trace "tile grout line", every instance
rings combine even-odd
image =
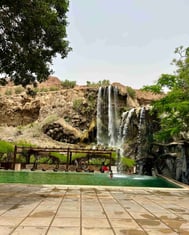
[[[47,235],[55,218],[60,207],[61,206],[66,194],[68,190],[68,188],[66,188],[66,192],[64,192],[64,195],[63,195],[61,200],[60,201],[59,206],[58,206],[54,215],[50,223],[46,232],[45,231],[45,235]]]
[[[103,211],[110,226],[111,230],[112,230],[114,235],[116,235],[116,233],[113,227],[107,214],[103,206],[103,205],[100,200],[97,193],[97,189],[94,189],[97,199],[99,203],[102,208]],[[112,196],[111,193],[110,195]]]
[[[170,230],[174,230],[172,231],[176,232],[178,231],[174,231],[176,230],[170,227],[170,226],[165,223],[153,213],[148,209],[143,206],[138,202],[134,199],[132,199],[133,201],[147,211],[152,215],[158,220],[160,221],[166,226],[170,228]],[[153,203],[159,206],[164,209],[164,208],[156,203],[151,199],[149,199],[148,196],[145,198],[148,198],[148,200],[152,201]],[[126,210],[130,215],[134,220],[134,217],[129,213],[130,212]],[[145,229],[143,229],[141,225],[137,223],[142,229],[146,232]],[[121,205],[121,204],[116,198],[115,200],[119,203],[117,204]],[[124,207],[123,208],[125,211]]]
[[[168,227],[172,230],[177,233],[179,231],[176,231],[173,227],[172,229],[169,225],[162,221],[162,219],[157,217],[156,215],[150,212],[152,214],[159,220]],[[167,211],[167,209],[157,203],[154,199],[150,199],[152,202],[163,209],[166,209]],[[169,212],[174,215],[177,216],[176,214],[168,209],[168,213]],[[148,212],[149,210],[144,207]]]
[[[155,215],[155,213],[153,213],[148,209],[145,207],[141,205],[136,201],[134,200],[136,203],[146,210],[151,214],[158,220],[160,221],[166,226],[170,228],[170,230],[174,230],[172,231],[176,232],[178,231],[174,231],[176,230],[172,228],[168,225]],[[160,205],[152,199],[149,199],[148,196],[146,198],[158,206],[163,209],[166,209]]]
[[[146,235],[148,234],[145,230],[136,220],[132,215],[131,213],[130,215],[130,212],[126,210],[123,206],[119,201],[119,200],[114,197],[111,192],[110,190],[109,192],[110,194],[114,199],[124,210],[125,211],[131,216],[131,217],[138,225]],[[132,199],[130,199],[133,201],[136,201]],[[124,194],[126,193],[124,192],[123,192]],[[138,202],[137,204],[139,204]]]
[[[23,223],[25,219],[29,217],[30,215],[31,213],[32,215],[32,212],[45,200],[43,199],[28,213],[28,215],[23,218],[23,220],[21,220],[21,222],[16,226],[14,228],[11,232],[10,235]],[[26,198],[27,198],[27,197],[26,196]]]

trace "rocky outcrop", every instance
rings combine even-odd
[[[70,144],[89,144],[97,142],[97,123],[98,119],[97,112],[98,87],[76,86],[71,89],[63,89],[61,83],[58,78],[52,77],[46,82],[38,85],[42,88],[49,88],[48,92],[43,90],[37,93],[36,97],[27,96],[24,91],[19,95],[6,95],[6,88],[0,86],[0,121],[1,139],[12,141],[26,140],[30,137],[29,142],[41,146],[59,146],[64,143],[67,147]],[[108,137],[115,137],[113,142],[121,146],[121,152],[122,156],[134,159],[137,164],[135,173],[151,175],[153,167],[159,173],[185,183],[189,184],[189,142],[177,142],[166,145],[157,145],[153,144],[153,133],[159,129],[159,123],[155,114],[151,116],[150,109],[150,105],[152,101],[162,98],[164,95],[156,95],[152,93],[139,90],[133,90],[118,83],[113,83],[111,89],[103,87],[101,97],[98,101],[102,104],[101,108],[101,133]],[[109,111],[107,111],[110,107],[108,103],[111,98],[111,105],[112,117],[112,126],[109,125]],[[188,139],[188,133],[181,133],[180,139]],[[13,83],[7,88],[15,91]],[[26,128],[31,134],[24,135]],[[108,91],[112,90],[111,96],[107,97]],[[114,126],[116,131],[108,133]],[[49,90],[53,85],[56,89]],[[5,129],[6,135],[2,134]],[[103,98],[105,103],[102,105]]]
[[[49,76],[47,80],[39,84],[38,85],[39,88],[61,88],[62,86],[61,81],[59,80],[60,79],[54,76]]]
[[[64,119],[59,119],[59,120],[53,123],[47,124],[44,127],[43,125],[43,129],[44,133],[51,137],[53,139],[57,141],[58,141],[66,143],[76,144],[80,141],[81,137],[81,132],[67,123],[66,123]]]
[[[148,91],[147,93],[147,91],[139,90],[135,90],[136,94],[136,99],[139,105],[139,106],[143,106],[150,105],[152,102],[153,101],[161,99],[164,95],[165,94],[156,94]]]
[[[153,141],[153,132],[157,130],[156,121],[156,117],[150,114],[150,106],[146,106],[141,108],[142,107],[133,108],[123,114],[119,130],[120,145],[122,150],[122,156],[136,160],[136,170],[138,174],[143,174],[150,175],[152,174],[151,170],[152,168],[153,156],[149,152],[151,145]]]
[[[12,127],[23,126],[30,124],[37,123],[39,128],[46,127],[45,133],[54,140],[60,141],[64,141],[73,143],[78,142],[80,138],[82,142],[88,143],[92,142],[96,142],[96,123],[97,103],[98,87],[80,86],[76,86],[71,89],[63,89],[61,82],[57,77],[50,77],[47,81],[38,85],[38,91],[35,97],[27,96],[23,89],[21,94],[15,94],[16,88],[12,83],[8,88],[4,87],[0,87],[0,103],[1,107],[0,112],[0,126],[14,126]],[[117,104],[119,116],[124,111],[129,109],[132,107],[140,107],[136,96],[134,100],[128,93],[126,87],[118,83],[114,83],[113,85],[118,88],[118,100]],[[57,124],[60,119],[64,120],[66,124],[83,134],[82,136],[68,133],[67,127],[61,123]],[[52,131],[47,131],[49,124],[55,125],[53,124],[60,125],[59,130],[63,125],[64,133],[60,138],[61,133],[57,134],[55,130],[57,127],[49,129]],[[11,89],[13,95],[5,95],[5,89]],[[38,136],[40,132],[36,130],[33,136]],[[47,90],[39,90],[42,88],[48,88]],[[56,90],[50,88],[56,86]],[[10,139],[14,139],[11,135]],[[22,133],[24,138],[23,130]]]
[[[151,149],[151,154],[154,155],[154,167],[157,171],[158,173],[184,183],[189,184],[189,142],[185,141],[176,141],[178,142],[174,142],[167,144],[162,144],[154,143],[152,148]]]
[[[13,126],[26,125],[35,121],[38,119],[40,111],[40,101],[37,99],[26,98],[22,96],[16,96],[12,97],[8,97],[10,98],[4,97],[0,97],[0,108],[1,106],[0,113],[0,124],[5,124],[9,126]]]

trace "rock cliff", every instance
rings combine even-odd
[[[159,128],[157,119],[150,114],[150,105],[153,100],[160,99],[162,96],[157,95],[139,90],[133,90],[118,83],[113,83],[110,89],[107,87],[102,88],[101,100],[99,96],[99,87],[75,86],[74,88],[66,89],[62,86],[58,78],[51,77],[45,82],[38,85],[38,93],[33,97],[26,95],[26,91],[22,88],[16,87],[11,84],[5,87],[0,87],[0,139],[13,142],[18,142],[22,141],[41,147],[54,147],[69,146],[77,144],[81,146],[93,143],[98,144],[97,124],[98,102],[100,102],[101,115],[103,119],[101,122],[101,132],[109,138],[113,133],[115,141],[111,141],[122,147],[122,156],[135,159],[136,163],[137,173],[151,175],[153,166],[160,173],[188,184],[189,182],[189,157],[188,142],[174,143],[166,146],[162,145],[153,145],[153,132]],[[119,128],[110,134],[108,133],[113,126],[106,126],[110,115],[108,109],[117,110],[115,115],[119,120]],[[116,98],[112,92],[111,97],[107,95],[109,91],[115,91]],[[110,98],[112,107],[109,107]],[[103,106],[102,99],[105,101]]]
[[[51,76],[47,81],[38,85],[38,91],[35,97],[28,96],[24,90],[17,95],[18,87],[16,87],[11,84],[5,87],[0,87],[0,103],[1,107],[0,112],[0,127],[1,139],[16,141],[25,139],[27,141],[37,143],[36,139],[40,139],[39,144],[43,145],[42,139],[47,137],[48,141],[44,141],[44,145],[49,144],[58,145],[64,142],[69,143],[78,143],[82,140],[87,143],[96,141],[96,125],[95,127],[98,89],[97,87],[79,86],[69,89],[65,89],[62,87],[59,79]],[[160,98],[150,93],[139,91],[137,90],[134,98],[130,97],[125,86],[114,82],[113,86],[117,86],[119,90],[119,103],[120,109],[135,107],[148,104],[153,100]],[[58,134],[56,125],[59,120],[64,120],[64,126],[63,122],[59,123],[59,132]],[[40,135],[44,137],[40,138]]]

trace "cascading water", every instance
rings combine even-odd
[[[148,107],[142,107],[132,108],[128,111],[123,113],[121,117],[119,117],[119,113],[120,109],[118,109],[121,101],[118,93],[118,88],[113,86],[99,88],[98,94],[97,105],[97,145],[109,146],[117,148],[119,155],[118,160],[116,164],[117,166],[117,170],[119,173],[123,169],[119,160],[122,157],[130,158],[136,160],[137,164],[137,173],[141,174],[145,174],[146,170],[145,162],[142,160],[148,158],[148,150],[150,146],[152,138],[152,134],[151,127],[153,126],[150,119],[149,112],[147,112]]]
[[[119,144],[122,145],[126,139],[127,137],[129,127],[130,123],[133,113],[135,110],[135,108],[132,108],[132,109],[123,113],[122,116],[121,122],[119,130]]]
[[[97,107],[97,144],[109,146],[116,146],[118,133],[118,125],[119,121],[117,115],[117,99],[118,91],[117,87],[111,86],[107,86],[109,87],[100,87],[98,92]]]
[[[98,91],[97,104],[97,142],[98,144],[102,144],[102,120],[101,122],[102,118],[102,87],[100,87]]]
[[[115,124],[116,122],[115,116],[116,110],[116,105],[117,105],[115,101],[116,101],[115,98],[115,89],[112,89],[112,86],[109,86],[108,89],[108,128],[109,142],[109,146],[115,146],[116,144],[116,134],[115,136],[117,129]]]
[[[137,158],[141,158],[142,154],[143,140],[144,136],[145,132],[144,134],[145,124],[145,107],[142,107],[140,110],[139,114],[139,118],[138,133],[137,139],[138,149]]]

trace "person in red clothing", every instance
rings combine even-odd
[[[104,163],[105,162],[103,162],[100,170],[102,174],[103,173],[109,171],[108,165],[107,167]]]

